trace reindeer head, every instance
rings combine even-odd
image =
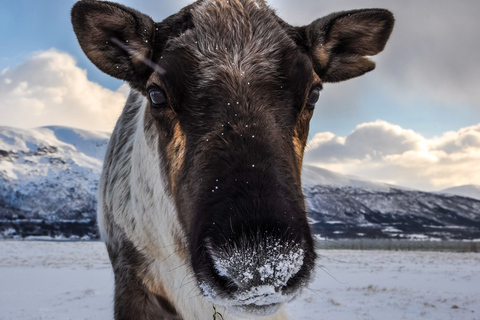
[[[275,312],[283,302],[291,300],[310,279],[316,258],[312,236],[307,222],[301,184],[302,159],[309,129],[309,123],[324,83],[341,81],[356,77],[374,69],[375,64],[367,58],[382,51],[391,33],[394,21],[391,13],[382,9],[359,10],[332,14],[303,27],[293,27],[283,21],[261,0],[200,0],[157,24],[145,15],[119,4],[89,0],[82,0],[72,10],[73,25],[82,49],[93,63],[107,74],[126,81],[148,101],[143,115],[145,136],[149,145],[158,155],[160,170],[166,178],[166,187],[175,204],[177,217],[184,231],[191,266],[202,292],[211,300],[239,314],[267,314]]]

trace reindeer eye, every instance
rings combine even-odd
[[[309,95],[307,103],[307,108],[312,109],[314,108],[316,103],[318,102],[320,95],[321,88],[317,87],[312,89]]]
[[[167,101],[164,93],[160,90],[158,88],[154,88],[149,90],[149,96],[151,101],[154,106],[161,106],[165,105]]]

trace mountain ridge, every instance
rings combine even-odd
[[[32,236],[97,238],[96,217],[96,194],[103,161],[110,134],[57,126],[51,126],[32,129],[23,129],[0,127],[0,237],[25,237]],[[453,195],[424,192],[340,174],[321,168],[305,165],[303,171],[303,186],[312,229],[318,237],[341,238],[367,237],[372,238],[414,238],[418,236],[425,238],[452,239],[480,239],[480,200]]]
[[[468,198],[472,198],[478,200],[480,200],[480,185],[476,185],[470,184],[469,185],[465,185],[447,188],[437,192],[438,193],[443,194],[447,194],[466,197]]]

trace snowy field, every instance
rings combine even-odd
[[[292,320],[362,320],[431,319],[480,320],[480,253],[404,252],[372,251],[320,251],[316,280],[305,294],[287,307]],[[57,319],[61,320],[112,319],[113,276],[104,245],[98,242],[22,242],[0,241],[0,320],[20,320],[27,319],[44,320]]]

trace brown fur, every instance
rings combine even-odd
[[[103,1],[81,0],[72,9],[72,22],[79,42],[87,57],[101,70],[115,77],[128,81],[133,89],[112,136],[106,156],[100,187],[99,219],[115,275],[115,319],[135,319],[196,320],[194,314],[209,314],[209,310],[191,310],[180,287],[172,287],[171,274],[175,269],[184,268],[186,281],[209,285],[221,299],[235,301],[237,293],[251,288],[236,285],[242,282],[217,273],[214,258],[230,252],[226,248],[258,249],[260,262],[270,252],[264,245],[275,240],[285,244],[279,256],[287,256],[294,247],[303,252],[301,268],[284,285],[275,288],[281,296],[292,296],[307,283],[311,275],[316,257],[312,238],[305,214],[305,204],[301,186],[301,167],[314,105],[306,105],[313,88],[320,88],[323,82],[336,82],[359,76],[373,69],[376,65],[367,58],[382,51],[393,28],[393,15],[382,9],[357,10],[332,14],[303,27],[294,27],[283,21],[262,0],[200,0],[157,24],[147,16],[125,6]],[[164,95],[166,102],[160,106],[149,100],[149,91],[153,89]],[[172,269],[168,263],[172,257],[183,264]],[[265,285],[258,275],[250,286]],[[191,300],[202,308],[204,299]]]
[[[142,272],[148,268],[149,262],[152,258],[148,258],[141,254],[127,238],[124,234],[117,235],[120,239],[116,240],[120,248],[107,247],[112,264],[115,276],[115,300],[114,313],[115,319],[120,320],[140,319],[145,320],[182,320],[172,304],[168,294],[163,288],[158,279],[150,279]]]

